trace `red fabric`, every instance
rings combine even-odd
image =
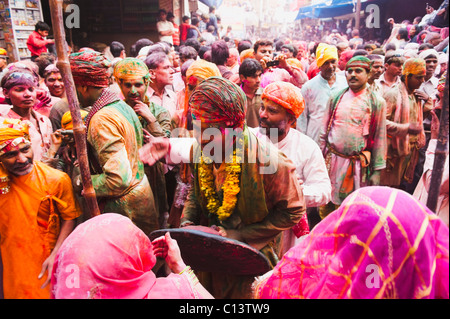
[[[306,210],[305,213],[302,217],[300,221],[296,225],[292,227],[292,230],[297,238],[299,238],[302,236],[309,234],[310,232]]]
[[[173,45],[178,46],[180,45],[180,30],[178,25],[174,23],[173,22],[175,32],[174,33],[172,36],[173,38]]]
[[[186,23],[182,23],[180,26],[180,37],[183,42],[187,40],[187,38],[188,32],[190,28],[190,24]]]
[[[70,54],[69,59],[73,78],[76,85],[80,85],[104,88],[109,87],[110,75],[109,70],[111,66],[111,62],[102,53],[89,49]]]
[[[340,58],[338,64],[340,70],[345,70],[346,65],[351,58],[353,57],[354,51],[355,50],[348,50],[341,53]]]
[[[40,54],[47,52],[47,48],[46,45],[52,42],[49,40],[44,39],[37,31],[33,31],[28,38],[27,42],[27,46],[30,51],[32,56],[40,56]]]
[[[310,80],[316,76],[320,71],[318,67],[316,61],[315,61],[311,63],[308,70],[307,75]]]

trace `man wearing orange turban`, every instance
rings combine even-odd
[[[260,110],[260,127],[252,130],[258,138],[267,140],[271,139],[275,146],[291,160],[296,168],[296,172],[298,177],[301,182],[308,213],[317,214],[316,207],[326,204],[331,198],[331,184],[322,154],[317,144],[309,137],[292,127],[304,109],[304,101],[300,89],[290,83],[280,81],[269,84],[264,90],[262,96],[263,105]],[[296,240],[302,236],[308,234],[309,230],[307,214],[304,214],[299,223],[290,229],[283,232],[282,248],[281,255],[296,244]],[[269,129],[276,129],[278,133],[278,140],[272,139],[272,135]]]
[[[54,260],[59,247],[75,226],[75,219],[82,214],[73,193],[72,184],[68,175],[60,171],[53,169],[39,161],[33,161],[33,151],[28,135],[28,128],[24,122],[6,119],[0,125],[0,205],[1,209],[0,220],[0,288],[3,292],[3,297],[9,299],[16,299],[23,298],[32,299],[36,298],[43,299],[50,298],[50,277],[45,274],[51,274]]]
[[[387,140],[388,148],[386,169],[382,171],[381,180],[381,185],[401,188],[410,191],[413,181],[415,168],[419,159],[419,149],[425,146],[426,141],[423,126],[423,109],[421,100],[416,96],[415,91],[420,88],[425,79],[426,73],[426,65],[424,60],[419,58],[412,58],[405,61],[402,71],[401,84],[383,94],[387,105]]]
[[[301,93],[300,89],[293,85],[287,82],[280,82],[282,81],[269,84],[263,91],[262,98],[273,102],[280,105],[287,110],[297,118],[303,112],[305,103]]]
[[[186,84],[185,103],[182,118],[183,127],[187,128],[189,130],[193,130],[192,124],[192,120],[191,111],[189,107],[189,99],[192,94],[199,83],[211,77],[217,76],[221,76],[220,72],[218,68],[215,64],[202,59],[195,61],[188,69],[186,72]]]

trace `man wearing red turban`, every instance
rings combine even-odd
[[[82,107],[93,105],[85,120],[87,132],[87,141],[91,147],[90,161],[93,167],[92,182],[99,204],[101,212],[110,212],[122,214],[130,218],[147,235],[159,228],[153,194],[148,180],[144,172],[144,166],[138,156],[138,150],[143,144],[143,129],[138,117],[133,109],[119,98],[117,94],[109,88],[110,70],[111,63],[102,53],[88,49],[70,55],[70,64],[79,100]],[[74,185],[81,186],[81,175],[74,178]]]
[[[189,145],[191,156],[190,160],[193,179],[192,188],[185,203],[181,223],[182,227],[195,224],[219,227],[223,236],[244,242],[261,251],[273,265],[277,263],[280,245],[277,239],[282,230],[289,229],[300,221],[305,212],[304,199],[292,162],[271,144],[261,141],[250,131],[245,123],[245,113],[246,97],[243,91],[234,83],[221,77],[210,77],[199,84],[190,97],[189,103],[194,121],[194,136],[199,137],[193,145],[187,140],[182,144]],[[252,277],[218,273],[201,275],[200,282],[208,282],[208,290],[217,298],[250,298]],[[165,147],[161,144],[146,144],[140,152],[145,163],[147,157],[151,162],[159,146]],[[201,135],[197,134],[199,126]],[[217,141],[225,141],[225,145]]]

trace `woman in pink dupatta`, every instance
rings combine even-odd
[[[147,236],[132,223],[130,219],[119,214],[107,213],[92,218],[78,226],[62,244],[55,259],[52,278],[52,298],[57,299],[185,299],[213,298],[201,285],[191,270],[182,261],[178,246],[174,240],[168,235],[155,239],[152,244]],[[179,274],[171,273],[168,277],[157,278],[151,270],[156,262],[156,257],[165,257],[168,266]]]
[[[255,297],[263,299],[268,298],[305,298],[320,299],[350,298],[361,299],[390,298],[406,299],[421,298],[449,298],[449,229],[439,218],[406,192],[393,188],[374,186],[359,189],[346,198],[342,205],[318,224],[302,242],[288,251],[270,274],[255,284]]]

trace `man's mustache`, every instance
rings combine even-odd
[[[14,170],[20,170],[27,167],[31,164],[33,164],[33,160],[31,159],[26,159],[28,160],[24,163],[14,164],[12,168]]]

